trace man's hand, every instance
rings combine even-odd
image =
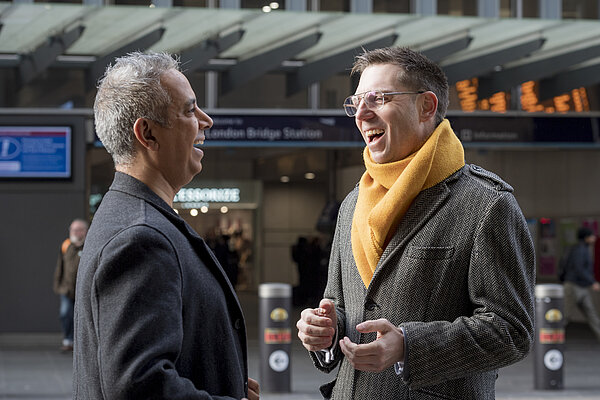
[[[332,345],[337,325],[337,317],[334,303],[328,299],[321,299],[318,309],[308,308],[302,311],[301,318],[296,325],[298,329],[298,336],[307,350],[312,351],[316,351],[328,348]]]
[[[357,330],[362,333],[377,332],[377,337],[375,341],[365,344],[355,344],[347,336],[339,341],[340,347],[345,356],[355,369],[365,371],[380,372],[394,365],[396,362],[404,360],[404,337],[401,330],[385,319],[364,321],[356,326]]]
[[[592,289],[595,291],[600,291],[600,283],[598,282],[594,282],[592,286]]]
[[[259,400],[259,395],[260,389],[259,385],[257,381],[251,378],[248,378],[248,398],[244,398],[241,400]]]

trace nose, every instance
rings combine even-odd
[[[358,120],[365,120],[369,119],[373,117],[374,113],[366,104],[363,97],[359,103],[356,110],[355,118]]]
[[[198,107],[196,105],[197,113],[197,117],[200,130],[201,129],[207,129],[212,127],[213,123],[213,121],[211,117]]]

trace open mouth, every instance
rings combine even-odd
[[[198,147],[204,144],[204,138],[199,138],[201,139],[196,139],[193,144],[194,147]]]
[[[365,131],[365,134],[368,140],[368,143],[375,141],[384,135],[385,131],[382,129],[373,129]]]

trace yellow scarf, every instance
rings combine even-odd
[[[449,122],[446,118],[436,129],[418,151],[399,161],[382,164],[378,164],[372,161],[368,147],[363,154],[366,170],[359,183],[359,193],[354,214],[351,235],[352,249],[359,273],[366,287],[369,286],[377,265],[385,248],[395,233],[399,223],[414,199],[421,191],[431,187],[444,180],[464,166],[464,151],[461,143],[452,130]]]

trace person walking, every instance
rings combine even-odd
[[[73,350],[74,324],[73,320],[74,316],[74,306],[76,282],[76,278],[81,254],[88,228],[88,222],[82,219],[74,219],[69,226],[69,237],[62,242],[55,269],[53,283],[53,291],[60,296],[59,318],[61,323],[63,337],[60,349],[63,352],[68,352]]]
[[[597,239],[595,234],[588,228],[582,227],[577,230],[578,243],[570,248],[561,270],[561,278],[564,282],[565,308],[565,317],[567,325],[572,318],[577,308],[582,312],[598,341],[600,342],[600,318],[594,306],[592,291],[600,292],[600,283],[595,280],[594,271],[594,263],[591,255],[591,251]]]

